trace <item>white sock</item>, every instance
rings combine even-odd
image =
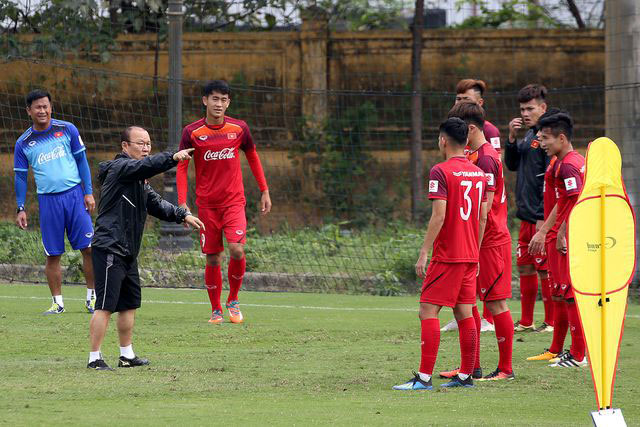
[[[120,347],[120,353],[122,357],[124,357],[128,359],[132,359],[135,357],[135,353],[134,353],[132,348],[132,344],[129,345],[125,347]]]
[[[53,296],[53,302],[58,304],[59,306],[64,307],[63,299],[62,295],[57,295]]]
[[[462,381],[466,380],[469,376],[469,374],[466,374],[458,373],[458,376]]]
[[[91,351],[89,355],[89,363],[102,358],[101,355],[100,351],[94,351],[96,352]]]
[[[95,298],[95,291],[96,290],[87,288],[87,293],[86,300],[89,301]]]
[[[427,382],[431,379],[431,375],[419,372],[418,374],[421,380],[425,382]]]

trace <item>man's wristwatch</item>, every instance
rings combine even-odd
[[[25,210],[24,206],[18,206],[17,211],[16,209],[16,214],[19,214],[21,212],[25,211]]]

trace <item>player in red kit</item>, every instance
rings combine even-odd
[[[463,102],[473,102],[484,108],[484,102],[483,95],[487,88],[486,84],[483,80],[471,79],[463,79],[458,82],[456,86],[456,93],[455,104]],[[497,127],[487,120],[485,120],[482,130],[484,134],[485,138],[499,154],[501,150],[500,132]]]
[[[574,151],[571,142],[573,127],[573,121],[567,112],[557,111],[541,116],[539,123],[539,134],[541,146],[549,156],[555,156],[556,160],[547,172],[545,182],[553,186],[551,190],[555,193],[556,203],[542,227],[531,240],[529,247],[531,253],[540,253],[543,249],[542,242],[547,242],[546,249],[552,274],[552,298],[555,304],[554,317],[555,326],[551,348],[539,355],[529,358],[529,360],[549,360],[556,367],[581,367],[587,365],[583,332],[574,296],[569,273],[569,260],[567,255],[566,222],[583,186],[585,161],[584,157]],[[570,350],[561,354],[568,326],[571,332],[572,342]]]
[[[464,153],[468,135],[468,125],[458,118],[450,118],[440,125],[439,148],[447,160],[431,168],[428,187],[429,199],[433,200],[432,214],[416,266],[417,277],[424,278],[421,291],[419,316],[421,323],[421,359],[419,371],[409,382],[392,387],[396,390],[432,390],[432,375],[437,356],[440,340],[439,312],[443,306],[452,307],[458,326],[462,363],[458,374],[441,387],[473,387],[473,381],[471,376],[475,359],[477,333],[472,312],[476,291],[475,281],[477,270],[479,247],[486,223],[487,212],[486,193],[486,179],[482,170],[467,160]],[[433,248],[431,261],[426,271],[428,252]]]
[[[483,95],[487,89],[485,81],[474,79],[463,79],[458,82],[456,86],[456,92],[455,105],[466,102],[471,102],[483,107],[484,103]],[[499,154],[501,150],[500,133],[497,127],[487,120],[485,120],[482,130],[485,138]],[[483,304],[483,317],[481,320],[481,331],[494,331],[493,321],[490,313],[485,304]],[[457,329],[457,323],[454,319],[440,330],[443,331],[449,331]],[[475,157],[475,153],[471,153],[471,157],[467,156],[471,161]],[[467,154],[470,150],[467,145]]]
[[[193,153],[196,175],[196,201],[199,216],[205,225],[206,231],[201,230],[201,248],[206,257],[205,282],[212,308],[210,323],[218,324],[224,321],[221,303],[222,278],[221,267],[222,254],[224,249],[222,235],[226,238],[230,256],[228,275],[230,290],[226,305],[231,323],[242,323],[243,316],[239,308],[238,295],[245,272],[244,246],[246,239],[245,197],[239,152],[243,150],[262,194],[260,205],[261,214],[267,214],[272,207],[267,184],[259,157],[249,129],[245,122],[224,115],[230,103],[231,92],[227,82],[217,80],[208,83],[203,87],[202,101],[206,108],[206,117],[184,127],[179,149],[196,148]],[[177,185],[179,206],[186,208],[188,181],[188,162],[181,162],[177,169]]]
[[[495,371],[480,379],[485,380],[515,379],[512,367],[512,356],[514,329],[513,321],[506,300],[511,297],[511,238],[507,224],[507,201],[502,165],[500,156],[486,139],[483,132],[484,120],[484,111],[478,104],[467,102],[455,104],[449,113],[449,117],[456,117],[465,121],[470,129],[468,138],[470,153],[466,156],[487,175],[487,223],[479,254],[479,274],[477,278],[476,290],[479,299],[485,303],[494,320],[496,338],[499,351],[499,364]],[[482,377],[479,352],[480,348],[478,337],[474,370],[474,378]],[[473,315],[478,336],[480,336],[481,318],[477,308],[474,304]],[[457,370],[439,373],[443,377],[451,377]]]

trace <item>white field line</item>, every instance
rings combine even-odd
[[[246,303],[242,303],[242,306],[250,307],[267,308],[295,309],[304,310],[350,311],[356,312],[361,311],[365,312],[370,311],[395,312],[417,312],[417,307],[409,308],[366,307],[338,307],[318,306],[296,305],[257,304]],[[193,305],[209,305],[209,302],[178,301],[170,300],[149,300],[143,299],[142,302],[149,304],[170,304]],[[0,295],[0,299],[36,300],[51,300],[51,297],[20,296]],[[81,298],[70,298],[68,297],[64,300],[73,301],[80,301],[84,302],[85,300]],[[640,319],[640,315],[627,314],[626,317],[629,318]],[[520,314],[520,311],[510,311],[515,314]],[[543,314],[543,311],[536,311],[535,314]]]

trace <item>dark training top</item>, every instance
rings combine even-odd
[[[98,179],[101,184],[100,198],[92,246],[125,257],[137,257],[140,248],[145,221],[148,213],[164,221],[182,223],[187,215],[187,211],[168,202],[152,189],[145,180],[175,167],[177,162],[173,160],[173,153],[166,152],[146,157],[140,160],[135,160],[123,153],[118,154],[113,160],[100,163]]]
[[[551,160],[540,146],[536,136],[538,130],[534,127],[528,130],[523,139],[518,140],[514,143],[507,141],[504,148],[505,154],[504,160],[508,169],[517,172],[516,191],[517,218],[532,223],[544,219],[543,194],[544,177],[546,169]]]

